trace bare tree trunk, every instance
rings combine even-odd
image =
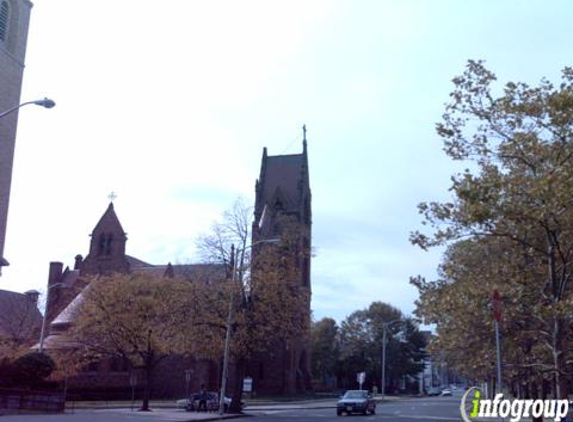
[[[243,380],[245,376],[247,363],[246,359],[240,358],[236,361],[235,368],[235,376],[233,389],[233,393],[232,400],[228,412],[238,414],[242,413],[241,404],[242,400],[243,386]]]
[[[145,381],[143,399],[142,408],[141,406],[140,411],[152,411],[149,407],[150,398],[151,394],[151,368],[146,366],[145,371]]]
[[[556,399],[568,399],[568,385],[566,377],[561,373],[565,368],[564,358],[563,360],[564,352],[564,341],[565,333],[563,327],[564,327],[564,323],[562,319],[556,318],[554,322],[553,339],[553,357],[555,372],[555,386],[556,390],[555,393]]]
[[[539,398],[539,392],[538,383],[533,381],[530,385],[531,394],[531,398],[535,400]],[[537,418],[533,417],[532,418],[532,422],[543,422],[543,418],[542,416]]]

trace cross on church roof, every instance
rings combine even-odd
[[[108,196],[108,197],[112,203],[117,197],[117,195],[112,191]]]

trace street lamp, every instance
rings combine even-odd
[[[26,105],[32,104],[44,107],[45,108],[51,108],[55,106],[55,102],[52,100],[45,97],[44,99],[40,100],[30,101],[22,103],[16,106],[14,106],[0,113],[0,118],[4,117],[5,116]]]
[[[45,97],[44,99],[40,100],[30,101],[22,103],[18,105],[12,107],[0,113],[0,118],[2,118],[9,114],[26,105],[33,104],[47,108],[51,108],[55,106],[55,102],[52,100]],[[9,262],[4,258],[0,255],[0,268],[3,266],[8,266]],[[3,245],[0,245],[0,253],[3,249]],[[5,232],[5,227],[1,229]],[[9,185],[8,190],[9,192]]]
[[[400,318],[386,323],[383,323],[382,328],[383,326],[382,357],[382,362],[381,389],[381,393],[382,399],[384,399],[385,393],[385,381],[386,355],[387,331],[388,327],[394,324],[398,323],[403,322]]]
[[[234,292],[233,288],[236,280],[236,262],[235,255],[238,255],[239,251],[243,254],[247,249],[251,249],[257,245],[266,243],[269,244],[275,244],[281,242],[277,237],[272,239],[266,239],[258,241],[242,249],[235,252],[234,245],[232,245],[231,253],[233,258],[232,279],[232,283],[230,295],[228,315],[224,352],[223,370],[222,373],[221,388],[219,400],[219,415],[224,415],[224,400],[227,381],[227,377],[229,356],[229,348],[232,325],[232,321],[233,315],[232,315],[234,296]]]
[[[49,305],[50,290],[55,287],[62,285],[64,283],[54,283],[56,284],[48,285],[48,287],[46,293],[46,303],[43,316],[40,336],[39,347],[38,349],[39,353],[43,353],[45,333],[46,327],[48,307]]]

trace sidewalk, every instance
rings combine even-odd
[[[240,415],[228,414],[220,416],[216,413],[194,412],[190,412],[180,409],[159,409],[149,412],[144,412],[132,411],[129,409],[111,409],[89,410],[82,409],[73,413],[67,412],[63,414],[33,414],[11,415],[0,415],[0,422],[92,422],[96,421],[115,422],[180,422],[203,421],[213,421],[227,419],[231,419],[249,416],[244,414]]]

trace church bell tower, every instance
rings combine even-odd
[[[110,202],[109,206],[95,227],[91,235],[90,248],[89,253],[80,265],[81,275],[90,274],[97,274],[108,275],[115,272],[126,273],[129,271],[129,263],[126,257],[125,250],[127,236],[122,227],[114,210],[113,202]]]
[[[312,217],[311,212],[311,194],[309,176],[306,129],[303,125],[303,151],[299,154],[269,156],[265,147],[263,151],[260,174],[255,186],[256,196],[252,229],[252,244],[262,241],[279,237],[287,230],[292,230],[292,226],[283,226],[284,219],[296,221],[297,233],[288,233],[295,236],[297,245],[295,262],[298,268],[296,280],[292,280],[306,299],[300,314],[307,315],[310,321],[311,274],[310,270]],[[287,348],[283,345],[278,345],[277,350],[269,355],[274,357],[263,357],[251,370],[257,390],[272,394],[290,394],[304,392],[311,388],[310,361],[310,332],[293,341],[294,347]],[[253,262],[256,263],[256,249],[253,249]]]

